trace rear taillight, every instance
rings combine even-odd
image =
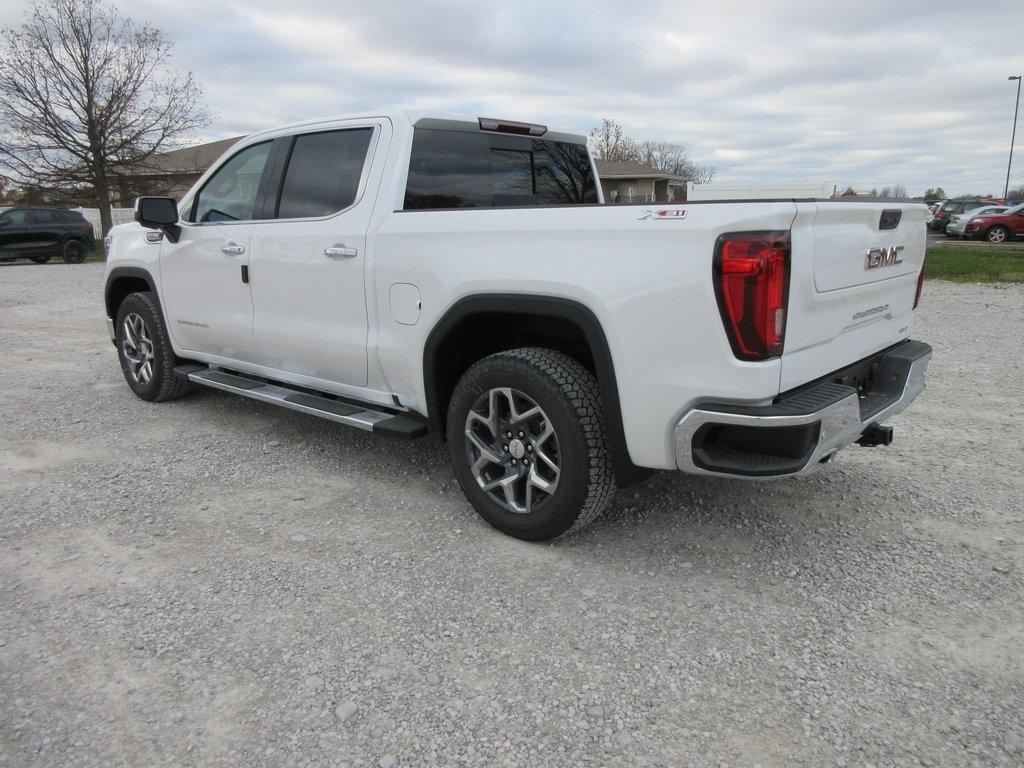
[[[918,306],[922,297],[925,274],[926,257],[925,257],[917,280],[916,291],[913,307],[915,310]]]
[[[744,360],[763,360],[780,356],[784,345],[788,296],[790,240],[788,231],[728,233],[717,240],[714,260],[714,282],[722,319],[735,356]]]

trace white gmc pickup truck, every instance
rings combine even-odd
[[[920,292],[925,248],[925,206],[887,201],[773,200],[605,205],[584,137],[512,121],[399,112],[305,122],[249,136],[220,158],[182,199],[139,198],[135,223],[114,227],[107,241],[106,314],[127,384],[143,400],[168,401],[200,384],[385,435],[414,439],[431,432],[446,440],[455,474],[471,504],[491,525],[518,538],[546,541],[594,520],[619,486],[637,480],[649,468],[745,479],[804,475],[824,467],[844,445],[887,445],[893,432],[880,424],[907,406],[922,389],[931,347],[908,338]]]

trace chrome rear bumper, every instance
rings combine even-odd
[[[848,376],[849,368],[767,406],[753,406],[707,403],[687,412],[674,428],[674,443],[677,467],[682,471],[695,474],[751,478],[763,478],[807,475],[819,470],[842,448],[858,440],[870,425],[879,423],[905,409],[923,391],[927,365],[932,353],[930,346],[919,341],[907,341],[857,365],[857,371],[872,371],[872,385],[867,391],[843,382]]]

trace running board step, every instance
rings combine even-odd
[[[376,433],[406,439],[414,439],[427,435],[426,424],[420,418],[407,414],[377,410],[370,406],[313,394],[282,385],[198,365],[189,364],[176,367],[175,374],[192,382],[311,415]]]

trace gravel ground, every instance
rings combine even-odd
[[[851,449],[815,478],[758,485],[662,473],[641,486],[620,492],[610,513],[590,529],[553,545],[531,545],[504,537],[480,522],[459,492],[437,441],[398,443],[210,390],[161,406],[137,401],[124,384],[100,317],[101,264],[34,266],[0,266],[0,765],[365,765],[873,765],[1021,765],[1024,760],[1022,405],[1024,288],[928,283],[917,335],[936,347],[928,389],[911,410],[896,419],[896,441],[890,449]]]

